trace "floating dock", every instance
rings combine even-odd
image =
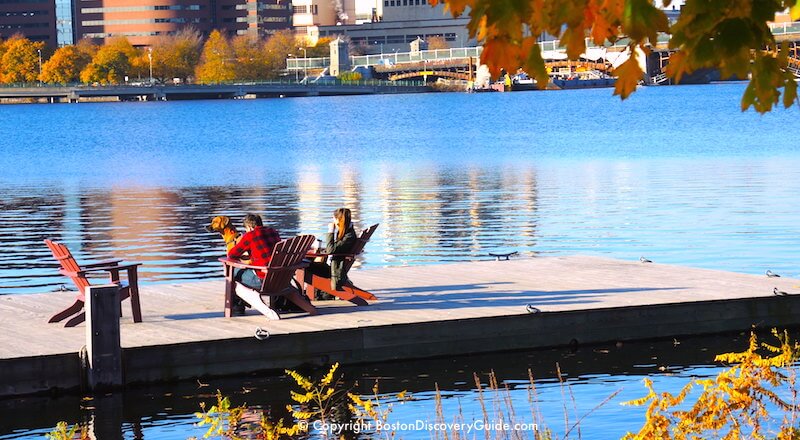
[[[566,256],[359,270],[351,271],[351,280],[380,299],[362,308],[343,301],[315,301],[321,313],[317,317],[302,313],[284,314],[280,321],[270,321],[255,312],[227,319],[223,317],[224,280],[174,284],[145,284],[140,287],[144,323],[133,324],[126,300],[121,321],[122,364],[125,383],[131,384],[289,368],[305,364],[360,363],[618,341],[623,341],[748,330],[753,325],[762,328],[800,326],[800,280],[583,256]],[[81,388],[83,374],[79,354],[86,341],[84,324],[71,328],[47,323],[48,317],[72,303],[75,292],[0,296],[0,397]],[[257,327],[267,330],[270,337],[260,340],[253,336]],[[773,288],[799,295],[774,296]]]

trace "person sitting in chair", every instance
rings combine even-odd
[[[345,207],[334,210],[333,222],[329,223],[326,239],[325,253],[332,254],[330,266],[324,262],[312,262],[305,272],[306,282],[310,284],[312,275],[320,276],[331,279],[331,288],[335,290],[342,290],[341,286],[347,279],[347,275],[344,271],[345,258],[336,254],[350,253],[357,240],[357,236],[351,221],[351,211]],[[328,293],[317,291],[315,295],[317,300],[327,300],[336,298]]]
[[[274,246],[281,240],[279,234],[275,229],[263,226],[262,218],[256,214],[248,214],[244,217],[243,225],[246,232],[235,246],[228,251],[228,257],[238,259],[248,252],[250,257],[250,265],[265,266],[269,264]],[[236,281],[249,288],[260,291],[265,273],[251,269],[236,269],[234,276]],[[234,300],[233,309],[236,314],[244,314],[245,303],[238,296]]]

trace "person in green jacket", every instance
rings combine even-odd
[[[349,254],[356,242],[357,237],[351,221],[351,211],[345,207],[334,210],[333,221],[328,226],[328,232],[325,237],[326,245],[324,249],[327,254],[333,254],[330,258],[330,266],[324,262],[313,262],[306,271],[306,282],[311,282],[311,276],[315,275],[331,279],[331,288],[335,290],[342,290],[341,286],[347,279],[347,274],[344,270],[345,258],[336,254]],[[334,299],[335,297],[324,292],[317,291],[316,296],[318,300]]]

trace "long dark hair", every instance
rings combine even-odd
[[[351,211],[346,208],[339,208],[334,211],[334,217],[337,221],[337,226],[338,230],[337,239],[341,240],[344,236],[347,230],[351,229]]]

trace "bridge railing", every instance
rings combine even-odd
[[[795,33],[800,33],[800,22],[785,22],[783,23],[774,23],[770,24],[770,28],[773,34],[776,35]]]
[[[427,50],[416,52],[408,52],[379,54],[360,56],[354,56],[350,57],[351,65],[356,67],[361,66],[369,66],[385,64],[394,64],[416,62],[430,60],[441,60],[458,58],[479,57],[483,49],[480,45],[479,47],[453,48],[447,49]],[[319,57],[317,58],[289,58],[286,60],[287,64],[287,70],[293,71],[297,70],[318,69],[324,68],[330,65],[330,57]]]
[[[380,54],[350,57],[352,66],[371,66],[385,64],[395,64],[434,60],[455,59],[473,57],[479,57],[483,49],[482,45],[476,47],[456,48],[410,52]],[[287,58],[287,70],[318,69],[328,67],[330,63],[330,57],[320,58]],[[788,22],[784,23],[770,23],[770,27],[774,35],[800,33],[800,22]],[[598,46],[587,38],[586,43],[587,48],[624,49],[631,41],[627,38],[622,38],[614,43]],[[544,51],[556,51],[563,50],[560,40],[538,42]],[[669,42],[670,34],[659,34],[657,40],[658,44],[665,44]]]

